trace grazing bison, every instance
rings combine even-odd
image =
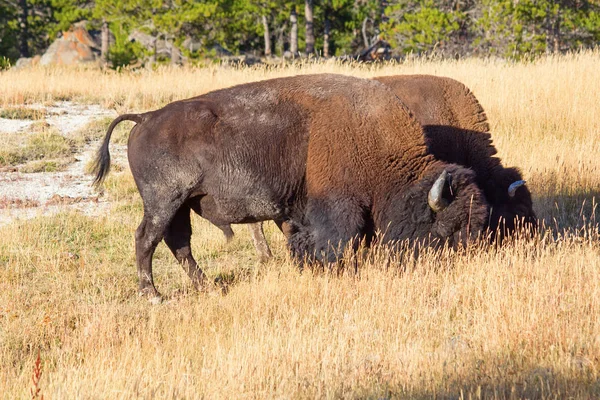
[[[142,114],[124,114],[111,123],[97,157],[96,183],[102,182],[110,166],[108,147],[113,128],[123,120],[136,121],[128,142],[128,157],[131,170],[143,201],[144,217],[136,232],[136,255],[140,293],[160,300],[152,275],[152,255],[162,238],[197,287],[206,279],[190,252],[190,209],[204,216],[202,199],[208,196],[220,224],[251,223],[269,220],[292,227],[287,242],[295,258],[328,262],[337,260],[346,243],[356,247],[361,237],[372,238],[377,230],[385,232],[384,241],[396,241],[406,239],[427,243],[450,241],[457,237],[466,240],[483,229],[488,216],[488,205],[470,169],[436,160],[428,152],[421,126],[392,92],[379,82],[337,75],[326,74],[277,79],[241,85],[170,104],[159,110]]]
[[[471,91],[463,84],[450,78],[427,75],[398,75],[373,78],[389,87],[408,107],[423,127],[430,153],[440,160],[469,167],[476,172],[478,185],[482,188],[491,208],[488,224],[491,240],[498,232],[502,236],[515,232],[517,220],[526,228],[536,228],[536,216],[533,210],[531,195],[518,168],[505,168],[496,156],[497,151],[492,142],[486,115],[481,105]],[[250,227],[253,240],[262,260],[267,259],[270,255],[269,248],[261,228],[253,223]]]
[[[502,236],[513,233],[518,226],[531,229],[536,227],[536,216],[533,209],[531,195],[518,168],[506,168],[495,155],[497,151],[492,142],[486,115],[482,107],[474,95],[465,85],[451,78],[426,75],[398,75],[373,78],[389,87],[408,107],[423,127],[429,150],[438,160],[462,165],[473,169],[477,175],[477,182],[482,189],[491,207],[488,227],[492,238],[498,233]]]

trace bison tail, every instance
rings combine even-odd
[[[140,114],[125,114],[117,117],[110,125],[108,129],[103,142],[97,153],[94,163],[92,171],[95,176],[93,184],[96,187],[100,186],[103,182],[110,169],[110,163],[109,144],[112,133],[115,127],[121,122],[126,120],[135,122],[139,124],[139,123],[143,122],[143,116]]]

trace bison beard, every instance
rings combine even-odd
[[[159,299],[152,277],[152,257],[157,244],[163,239],[197,287],[203,286],[205,277],[192,255],[190,245],[191,232],[190,211],[211,216],[217,225],[275,220],[279,225],[292,227],[288,244],[296,257],[327,262],[337,260],[346,244],[355,248],[360,237],[372,238],[377,230],[385,232],[385,241],[407,240],[442,243],[459,233],[464,240],[479,233],[487,221],[488,205],[470,169],[437,161],[428,152],[421,126],[391,91],[379,82],[335,75],[314,75],[279,79],[241,85],[170,104],[157,111],[121,117],[111,124],[98,155],[96,183],[102,182],[108,170],[108,145],[113,128],[120,120],[129,119],[138,122],[130,134],[128,145],[129,164],[144,204],[144,217],[136,233],[136,254],[140,293]]]

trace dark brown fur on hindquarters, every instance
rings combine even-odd
[[[519,225],[533,231],[537,225],[537,219],[534,211],[530,192],[526,186],[521,186],[510,195],[509,191],[510,185],[523,179],[517,168],[506,168],[496,156],[497,151],[492,142],[487,117],[482,106],[472,92],[463,84],[451,78],[428,75],[398,75],[373,78],[390,87],[394,92],[409,108],[419,122],[423,125],[429,150],[438,160],[463,165],[472,169],[477,175],[478,185],[482,188],[491,208],[488,228],[493,238],[497,232],[502,236],[513,233]]]
[[[422,128],[408,110],[386,86],[375,81],[337,75],[324,74],[276,79],[237,86],[169,104],[161,109],[143,114],[121,117],[111,124],[98,155],[96,182],[102,182],[108,170],[108,145],[114,126],[122,119],[135,120],[138,124],[132,129],[128,143],[129,164],[144,205],[144,216],[136,235],[136,251],[141,293],[158,296],[152,277],[152,257],[157,244],[165,237],[176,258],[182,261],[195,284],[202,286],[204,275],[189,251],[189,214],[192,209],[204,216],[203,199],[207,200],[222,224],[239,224],[273,220],[303,227],[310,239],[307,246],[297,246],[294,233],[288,239],[295,257],[326,262],[338,260],[345,245],[358,246],[355,238],[372,237],[377,230],[388,230],[387,240],[423,241],[432,238],[443,242],[468,228],[475,234],[481,231],[487,219],[488,205],[470,170],[435,160],[428,152]],[[428,203],[428,194],[433,191],[433,186],[447,208],[434,211]],[[445,170],[452,172],[452,180],[439,180]],[[186,228],[182,230],[171,227],[173,221]]]

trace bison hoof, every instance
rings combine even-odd
[[[260,264],[264,264],[270,261],[272,257],[273,256],[268,256],[262,255],[258,257],[258,260]]]
[[[138,296],[147,298],[149,302],[153,305],[161,304],[163,300],[161,295],[154,289],[143,289],[138,292]]]
[[[201,278],[192,280],[192,284],[195,290],[199,291],[200,292],[206,291],[208,287],[210,285],[207,278],[203,275]]]

